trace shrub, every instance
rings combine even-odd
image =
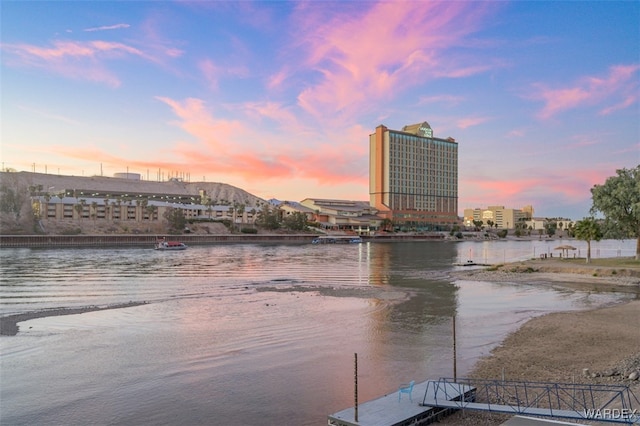
[[[70,229],[66,229],[61,232],[62,235],[77,235],[82,234],[82,230],[79,228],[74,228]]]

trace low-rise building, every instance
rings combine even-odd
[[[368,202],[344,200],[326,199],[306,198],[300,202],[301,205],[313,211],[315,220],[319,225],[325,229],[355,233],[359,235],[370,235],[380,228],[381,223],[383,219],[376,215],[377,212]]]
[[[520,209],[506,208],[503,206],[489,206],[485,208],[464,209],[463,224],[468,227],[473,227],[475,222],[481,221],[484,227],[494,227],[498,229],[515,229],[517,224],[529,220],[533,217],[534,210],[532,206],[528,205]]]
[[[55,196],[34,196],[31,201],[37,218],[45,222],[51,220],[61,220],[70,221],[77,220],[147,222],[155,222],[163,220],[164,214],[169,208],[176,208],[181,210],[187,220],[194,219],[232,220],[244,223],[253,223],[255,216],[252,211],[237,212],[233,206],[223,205],[208,205],[165,201],[143,198],[130,199],[122,198],[106,198]]]

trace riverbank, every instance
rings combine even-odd
[[[469,376],[473,378],[569,383],[628,384],[636,397],[640,398],[640,381],[628,379],[633,372],[640,374],[640,271],[640,262],[630,259],[600,259],[590,264],[578,260],[533,260],[479,270],[457,271],[452,274],[459,279],[485,281],[522,283],[557,286],[586,291],[622,291],[636,294],[635,299],[625,303],[587,311],[552,313],[529,320],[519,329],[510,335],[485,358],[481,359]],[[476,412],[466,410],[444,419],[440,422],[449,425],[499,425],[511,416]]]

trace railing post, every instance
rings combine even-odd
[[[355,422],[358,422],[358,370],[357,353],[354,353],[354,390],[355,412],[355,419],[354,417]]]

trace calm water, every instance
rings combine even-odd
[[[446,278],[454,263],[472,260],[490,263],[517,260],[548,253],[563,242],[528,242],[426,243],[385,243],[337,246],[244,244],[197,246],[182,252],[159,252],[146,248],[134,249],[0,250],[0,315],[45,309],[146,301],[147,305],[75,315],[42,318],[20,323],[18,336],[0,336],[0,423],[4,425],[141,425],[176,424],[205,425],[326,424],[326,415],[353,405],[353,353],[359,353],[359,400],[364,401],[395,390],[401,382],[452,375],[452,317],[456,315],[459,376],[466,374],[478,358],[487,354],[509,332],[530,317],[555,310],[581,309],[622,299],[624,295],[571,292],[536,286],[457,281]],[[593,245],[594,257],[632,256],[636,241],[604,241]],[[570,243],[584,251],[580,241]]]

